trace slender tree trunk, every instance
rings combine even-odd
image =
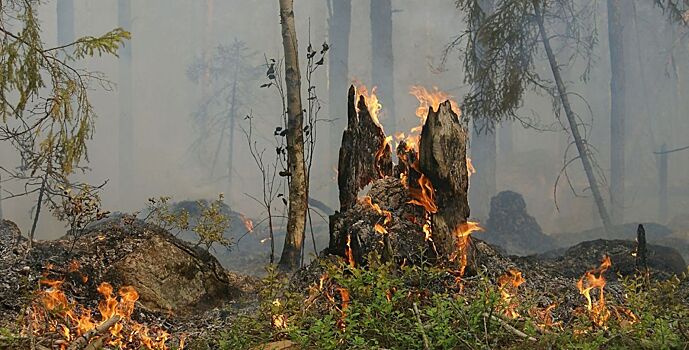
[[[29,233],[29,241],[28,245],[30,250],[32,248],[36,230],[39,219],[42,206],[45,189],[47,182],[48,173],[46,172],[43,177],[36,205],[36,211],[33,220],[30,232]]]
[[[391,0],[376,0],[370,2],[370,9],[372,56],[372,84],[378,87],[377,94],[383,106],[383,118],[380,122],[388,126],[388,130],[397,130],[394,94],[393,48],[392,43],[392,11]]]
[[[127,193],[131,193],[134,178],[133,174],[134,162],[134,131],[132,109],[132,91],[133,87],[132,80],[132,43],[131,41],[119,50],[119,81],[118,86],[120,115],[119,124],[119,146],[118,150],[119,160],[118,172],[119,194],[119,200],[120,206],[124,207]],[[118,0],[118,20],[119,26],[126,30],[131,31],[131,0]]]
[[[351,22],[351,0],[329,0],[329,32],[328,36],[330,45],[328,64],[329,118],[333,120],[330,124],[329,135],[330,139],[328,157],[328,173],[330,178],[335,177],[334,171],[338,163],[339,146],[342,133],[347,124],[347,109],[346,98],[349,85],[348,60],[349,52],[349,42]],[[336,186],[330,186],[330,203],[331,207],[337,207],[338,193]]]
[[[496,184],[496,133],[497,129],[487,132],[485,122],[488,118],[479,118],[488,116],[472,116],[473,124],[471,143],[471,158],[472,164],[476,170],[478,175],[470,179],[469,192],[472,216],[481,220],[487,220],[490,207],[490,200],[495,194],[497,185]],[[483,11],[488,17],[493,11],[493,0],[483,0],[480,5]],[[477,51],[480,56],[486,46],[486,36],[480,36],[477,45]],[[470,23],[471,29],[475,31],[480,29],[481,23]],[[475,90],[481,87],[475,86]]]
[[[616,224],[624,223],[624,189],[625,167],[625,67],[623,33],[622,2],[627,0],[607,0],[608,18],[608,30],[611,76],[610,89],[611,93],[610,136],[610,158],[611,164],[610,183],[611,221]]]
[[[561,76],[560,70],[551,46],[544,24],[544,20],[538,0],[533,0],[533,4],[536,20],[538,24],[540,34],[548,59],[551,70],[556,84],[559,97],[562,103],[579,156],[583,167],[601,219],[605,229],[608,234],[612,234],[612,225],[602,197],[598,185],[589,156],[590,156],[585,143],[579,131],[577,121],[570,104],[567,91]]]
[[[293,271],[299,267],[305,232],[306,215],[308,206],[307,197],[308,180],[306,176],[304,155],[303,120],[303,111],[301,97],[300,69],[299,67],[297,39],[294,19],[293,0],[279,0],[284,53],[288,127],[287,140],[288,162],[291,179],[289,186],[289,200],[287,232],[281,258],[279,264],[280,269],[284,271]]]

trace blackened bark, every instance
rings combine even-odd
[[[458,228],[467,221],[470,213],[467,197],[467,193],[469,180],[467,171],[466,148],[468,140],[468,129],[465,122],[460,120],[458,115],[452,110],[450,102],[446,101],[440,105],[436,112],[431,107],[422,130],[419,148],[419,161],[420,169],[425,176],[429,178],[435,190],[435,199],[438,210],[432,217],[433,231],[432,235],[438,254],[441,259],[449,258],[456,250],[455,233]]]
[[[391,147],[385,140],[385,135],[381,127],[377,125],[369,113],[365,100],[361,95],[358,99],[358,108],[354,106],[357,100],[354,87],[350,87],[348,98],[348,127],[343,133],[338,166],[338,179],[340,206],[340,211],[344,211],[352,207],[356,202],[359,191],[376,179],[392,174]]]

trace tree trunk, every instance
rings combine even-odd
[[[586,145],[580,134],[576,118],[572,110],[569,100],[567,91],[561,76],[560,70],[551,46],[544,24],[544,20],[538,0],[533,0],[533,4],[535,15],[539,28],[540,36],[544,46],[552,73],[555,81],[559,97],[562,103],[576,147],[589,183],[590,188],[600,216],[605,229],[608,234],[612,234],[612,225],[597,183]]]
[[[394,94],[393,46],[392,45],[392,11],[391,0],[376,0],[370,2],[370,9],[372,56],[372,84],[378,87],[377,94],[383,106],[381,123],[385,123],[389,130],[397,130]]]
[[[118,86],[120,116],[119,123],[119,138],[118,157],[119,163],[118,167],[119,199],[120,206],[124,207],[127,195],[132,189],[133,182],[134,178],[133,174],[134,162],[134,130],[132,110],[132,91],[133,87],[132,80],[132,40],[121,48],[118,52],[119,73]],[[119,26],[126,30],[131,31],[131,0],[118,0],[118,20]]]
[[[432,236],[438,255],[442,259],[449,258],[457,249],[455,238],[457,231],[461,225],[466,223],[470,213],[467,197],[468,186],[469,182],[466,159],[466,148],[468,140],[468,131],[464,121],[460,121],[459,116],[452,111],[450,102],[446,101],[441,104],[436,112],[430,107],[428,116],[422,130],[419,148],[419,163],[421,172],[430,180],[435,191],[435,201],[438,211],[432,215]]]
[[[479,175],[474,177],[471,181],[469,193],[473,217],[485,221],[488,217],[490,206],[490,201],[496,192],[496,155],[497,151],[496,142],[496,137],[497,127],[493,130],[485,130],[488,126],[486,122],[490,116],[470,116],[473,120],[472,136],[470,149],[471,149],[472,164]],[[486,0],[481,2],[481,8],[487,17],[493,12],[493,0]],[[487,36],[479,36],[476,50],[480,56],[488,45],[485,41]],[[506,124],[510,122],[503,122],[503,131],[511,136],[511,124]],[[472,30],[478,31],[482,23],[470,23]],[[475,89],[480,89],[479,85],[472,87]],[[482,61],[482,65],[488,64]]]
[[[341,132],[346,126],[347,107],[342,98],[346,95],[349,82],[348,63],[350,30],[351,24],[351,0],[329,0],[329,32],[328,37],[330,46],[328,64],[329,117],[331,120],[329,133],[328,172],[329,176],[333,176],[333,170],[337,166],[338,148]],[[338,198],[338,193],[335,186],[330,186],[330,205],[335,208]]]
[[[608,18],[608,30],[611,76],[610,89],[611,93],[610,136],[610,155],[611,159],[610,188],[611,214],[611,221],[616,224],[624,223],[624,190],[625,168],[625,69],[622,11],[622,0],[607,0]]]
[[[306,215],[308,207],[307,196],[308,179],[305,172],[303,126],[303,111],[301,99],[301,89],[296,30],[294,21],[293,0],[279,0],[284,53],[288,127],[287,140],[288,164],[291,178],[289,185],[289,201],[287,231],[284,246],[279,264],[280,269],[284,271],[293,271],[299,267],[305,232]]]

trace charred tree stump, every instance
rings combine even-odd
[[[421,172],[429,178],[435,190],[435,197],[437,212],[432,216],[433,234],[432,238],[438,253],[438,257],[442,260],[449,258],[456,249],[456,239],[455,234],[461,225],[465,224],[470,213],[467,197],[469,179],[467,171],[466,156],[466,149],[468,138],[467,126],[461,122],[458,115],[452,110],[450,102],[446,101],[440,105],[436,112],[431,107],[422,130],[419,151],[419,163]]]
[[[642,273],[646,274],[648,270],[647,253],[647,248],[645,230],[643,225],[639,224],[637,231],[637,240],[636,263],[637,269]]]
[[[374,181],[392,175],[392,166],[391,145],[387,142],[383,129],[376,122],[370,114],[364,97],[360,95],[357,99],[355,88],[351,86],[348,93],[348,120],[347,129],[343,131],[342,141],[339,153],[338,172],[338,179],[340,210],[330,217],[330,236],[329,251],[334,254],[343,255],[348,242],[355,247],[358,241],[357,237],[336,237],[334,233],[343,231],[336,229],[341,213],[351,208],[356,204],[359,191]]]

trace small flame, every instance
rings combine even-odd
[[[468,250],[470,243],[470,237],[472,232],[483,231],[478,222],[468,221],[457,226],[454,231],[456,250],[451,258],[455,260],[459,257],[459,279],[464,275],[468,261]]]
[[[416,97],[419,103],[419,105],[416,110],[416,116],[421,119],[421,126],[425,123],[430,107],[437,111],[442,102],[449,100],[451,105],[451,109],[459,116],[460,112],[458,105],[451,95],[439,90],[437,87],[433,87],[431,92],[424,87],[415,85],[410,87],[410,94]],[[416,131],[420,131],[419,127]],[[411,130],[415,132],[415,129]]]
[[[254,224],[252,220],[243,214],[240,213],[240,217],[248,233],[249,232],[253,232],[254,228]]]
[[[525,282],[521,272],[511,267],[506,273],[499,277],[498,282],[499,289],[503,303],[504,301],[505,308],[504,312],[505,316],[514,319],[521,315],[516,311],[517,303],[513,301],[514,297],[517,295],[518,287]]]
[[[587,309],[592,320],[598,326],[604,326],[610,316],[610,313],[605,304],[604,289],[607,281],[603,275],[612,266],[610,258],[606,254],[598,268],[587,271],[577,282],[577,287],[582,295],[586,298],[587,302],[586,309]],[[590,293],[593,288],[599,289],[599,301],[594,305]]]
[[[282,313],[275,313],[271,315],[271,322],[274,328],[281,330],[287,328],[287,320],[286,316]],[[272,303],[274,309],[280,310],[282,309],[282,305],[279,299],[275,299]]]
[[[336,289],[340,294],[342,301],[341,306],[339,309],[341,314],[340,318],[337,322],[337,326],[341,331],[345,331],[346,327],[345,321],[346,313],[350,300],[350,295],[347,289],[340,287]]]
[[[346,249],[345,253],[346,255],[347,261],[351,268],[355,267],[355,261],[351,247],[351,236],[349,233],[347,236]]]
[[[470,177],[477,172],[476,171],[476,170],[472,163],[472,161],[470,157],[466,157],[467,171],[468,177]]]
[[[363,97],[366,104],[368,108],[369,113],[375,123],[382,128],[382,125],[379,120],[379,113],[382,109],[382,105],[377,97],[376,92],[377,87],[375,86],[371,89],[370,94],[366,86],[357,81],[354,81],[355,88],[356,92],[356,101],[355,106],[358,112],[358,106],[359,98]]]
[[[430,179],[423,174],[422,173],[417,182],[418,182],[419,188],[415,187],[409,186],[409,194],[412,199],[408,203],[424,207],[427,212],[432,214],[437,212],[438,208],[435,202],[435,191],[431,182]]]

